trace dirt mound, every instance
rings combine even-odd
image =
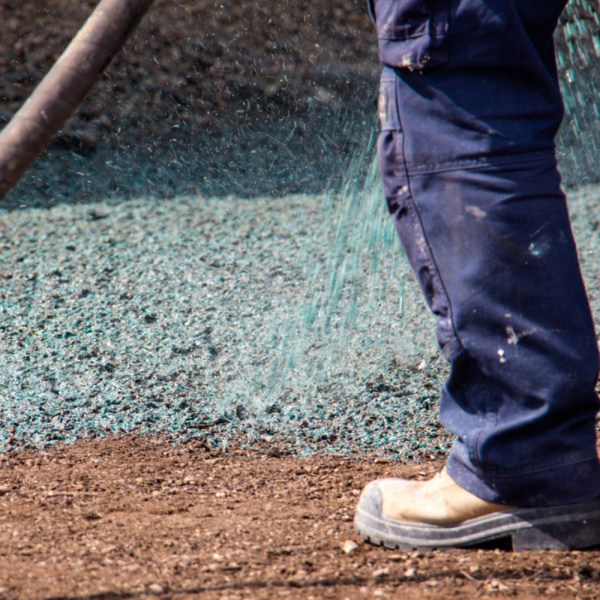
[[[307,1],[292,0],[264,3],[239,3],[234,0],[169,2],[157,1],[126,46],[51,147],[4,205],[90,201],[102,196],[160,195],[170,197],[186,191],[208,195],[317,191],[340,177],[341,165],[366,144],[374,125],[374,103],[378,70],[375,37],[363,0]],[[28,1],[2,3],[0,14],[5,26],[0,55],[0,120],[8,121],[53,63],[97,3],[77,0]]]

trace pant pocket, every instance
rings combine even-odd
[[[381,62],[391,67],[419,70],[442,65],[449,61],[449,33],[451,0],[369,0],[370,9],[376,25]]]
[[[378,99],[378,112],[381,130],[401,130],[397,100],[397,76],[393,70],[388,68],[384,68],[380,79]]]

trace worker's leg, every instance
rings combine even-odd
[[[397,88],[405,84],[389,71],[382,84],[388,95],[390,116],[385,120],[379,148],[385,192],[392,217],[431,309],[439,316],[438,340],[453,369],[441,393],[441,420],[459,439],[447,463],[448,473],[456,482],[482,499],[526,506],[561,504],[600,495],[600,471],[596,455],[595,416],[598,404],[594,389],[598,368],[598,354],[592,321],[580,273],[565,202],[552,153],[540,153],[471,163],[468,168],[454,165],[423,165],[417,173],[409,174],[403,158],[402,106],[396,106]]]
[[[595,423],[598,401],[594,389],[598,371],[598,349],[555,162],[553,139],[562,118],[562,105],[554,60],[552,34],[564,0],[541,3],[530,0],[441,0],[436,4],[413,0],[375,0],[373,7],[379,34],[382,60],[392,65],[383,71],[379,104],[382,123],[379,152],[385,192],[392,217],[432,310],[439,315],[438,339],[453,369],[441,395],[441,420],[459,439],[448,461],[448,472],[455,481],[483,499],[527,506],[564,503],[600,494],[600,468],[596,454]]]
[[[509,532],[515,542],[524,530],[530,531],[523,547],[581,547],[600,542],[600,469],[596,450],[595,417],[599,407],[595,390],[599,364],[597,344],[554,156],[554,138],[562,117],[562,105],[554,60],[552,34],[565,0],[441,0],[433,4],[419,0],[374,0],[372,6],[378,29],[381,58],[388,66],[383,73],[379,105],[382,124],[379,152],[385,194],[391,214],[430,308],[438,315],[438,337],[442,351],[451,364],[451,373],[441,393],[441,422],[459,437],[442,474],[426,485],[399,481],[373,483],[363,494],[357,512],[357,528],[364,536],[388,543],[413,544],[416,535],[423,546],[436,546],[438,537],[448,536],[443,545],[460,545],[469,540],[493,539],[499,531]],[[395,519],[431,523],[469,522],[455,534],[445,529],[407,527]],[[499,510],[497,505],[531,507],[519,514]],[[482,522],[472,518],[487,515]]]

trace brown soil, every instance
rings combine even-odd
[[[282,456],[276,447],[232,450],[225,456],[195,442],[178,446],[126,437],[117,439],[92,440],[45,450],[26,450],[0,455],[0,598],[235,598],[431,598],[597,598],[600,578],[600,551],[516,553],[500,550],[468,550],[424,553],[390,551],[364,544],[352,530],[353,511],[361,487],[373,477],[394,475],[410,478],[429,478],[440,463],[402,465],[380,459],[332,456],[302,458]]]

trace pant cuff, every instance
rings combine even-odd
[[[509,473],[491,476],[478,472],[470,466],[466,465],[458,453],[453,451],[446,462],[447,472],[455,483],[485,501],[522,507],[534,507],[555,506],[576,503],[600,496],[600,463],[597,454],[573,463],[533,472],[521,473],[513,476]]]

